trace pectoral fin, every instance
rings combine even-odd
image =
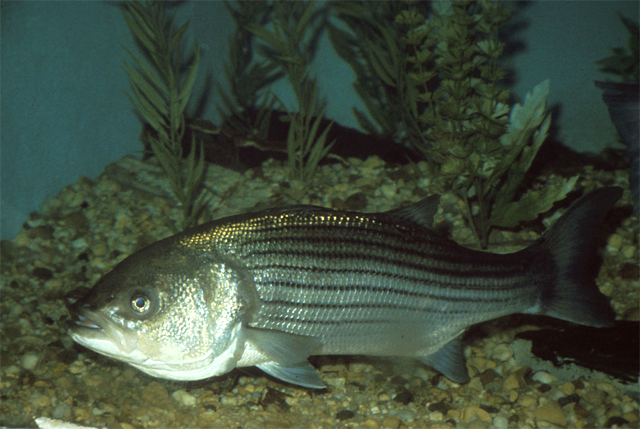
[[[270,375],[283,381],[310,388],[321,388],[325,387],[315,368],[308,363],[307,358],[318,351],[322,344],[320,340],[316,338],[277,331],[253,328],[246,328],[246,340],[262,355],[269,360],[256,366]]]
[[[246,328],[245,331],[247,341],[259,352],[273,361],[284,367],[294,366],[306,362],[308,357],[317,352],[322,344],[320,340],[314,337],[292,334],[280,331],[252,328]]]
[[[309,388],[321,389],[325,387],[318,373],[312,365],[307,362],[292,366],[282,366],[275,362],[268,362],[256,366],[270,375],[283,381]]]
[[[448,343],[436,352],[425,357],[421,357],[420,360],[427,365],[432,367],[443,374],[450,380],[456,383],[463,384],[469,382],[469,378],[466,366],[466,361],[463,352],[463,347],[459,336]]]

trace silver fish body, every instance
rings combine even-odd
[[[126,259],[96,284],[90,294],[72,307],[78,318],[69,324],[70,335],[82,345],[131,364],[152,375],[171,379],[192,380],[223,374],[236,367],[255,365],[281,380],[316,389],[325,386],[306,358],[319,354],[350,354],[415,357],[439,370],[454,382],[468,381],[460,336],[469,326],[514,313],[543,314],[591,326],[609,326],[615,317],[608,303],[583,268],[593,248],[592,238],[603,218],[622,193],[618,187],[596,190],[576,202],[542,239],[520,252],[502,255],[463,248],[429,228],[439,198],[430,197],[404,209],[375,214],[340,212],[311,206],[294,206],[226,218],[206,224],[153,244]]]

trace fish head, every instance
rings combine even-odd
[[[123,361],[153,376],[177,380],[195,380],[225,373],[232,369],[242,354],[244,342],[239,338],[242,317],[250,302],[238,293],[239,278],[235,269],[227,262],[221,262],[215,257],[194,252],[183,246],[164,246],[159,242],[130,256],[97,282],[88,294],[69,308],[74,319],[67,324],[69,334],[78,343],[101,354]]]

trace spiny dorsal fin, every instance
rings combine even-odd
[[[438,210],[440,197],[438,194],[434,194],[406,207],[398,209],[395,209],[379,214],[385,217],[391,219],[395,222],[416,224],[427,229],[433,229],[433,219]]]

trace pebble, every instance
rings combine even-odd
[[[31,371],[35,370],[40,360],[39,356],[35,353],[28,352],[23,355],[22,356],[20,362],[21,362],[21,366],[25,369]]]
[[[156,403],[160,400],[169,398],[169,394],[167,388],[159,382],[153,381],[146,386],[142,389],[142,399],[148,402],[152,403]]]
[[[567,396],[572,394],[575,393],[575,386],[573,383],[569,382],[563,384],[559,387],[561,391],[565,393]]]
[[[400,426],[401,422],[400,418],[396,417],[385,417],[382,422],[382,428],[387,429],[398,429]]]
[[[533,374],[532,379],[541,383],[546,384],[550,384],[554,383],[557,379],[558,378],[544,371],[538,371]]]
[[[75,418],[77,420],[84,422],[90,419],[92,415],[92,413],[87,409],[83,407],[73,407],[72,411]]]
[[[196,405],[197,401],[196,397],[184,390],[178,390],[174,392],[173,392],[171,396],[179,403],[182,405],[187,406],[191,406]]]
[[[504,362],[508,360],[513,357],[513,351],[508,344],[500,344],[494,348],[492,352],[492,357],[500,361]]]
[[[370,419],[366,419],[362,426],[366,428],[373,429],[377,429],[381,426],[380,425],[376,420]]]
[[[336,419],[340,421],[347,420],[353,418],[355,415],[352,411],[344,409],[346,410],[344,410],[339,411],[336,415]]]
[[[438,411],[436,411],[429,414],[429,416],[430,420],[437,421],[443,421],[444,419],[444,414]]]
[[[497,366],[496,362],[493,361],[485,358],[479,357],[472,357],[472,358],[468,360],[468,364],[478,369],[478,371],[482,372],[488,369],[496,368]]]
[[[92,251],[95,256],[100,257],[105,256],[108,252],[108,248],[106,244],[102,241],[98,241],[92,245],[91,248]]]
[[[70,417],[71,413],[71,407],[65,403],[63,402],[59,402],[52,411],[51,415],[53,418],[60,419],[66,419]]]
[[[636,251],[636,247],[632,245],[624,245],[621,251],[624,257],[628,259],[632,259],[634,256]]]
[[[503,384],[502,389],[505,391],[509,391],[520,388],[523,386],[523,381],[521,377],[516,373],[511,373],[505,380]]]
[[[462,415],[463,415],[463,421],[467,423],[471,422],[473,420],[478,419],[487,423],[490,425],[492,424],[492,417],[488,412],[477,406],[469,406],[464,408]]]
[[[391,199],[396,195],[397,191],[395,184],[383,184],[379,189],[379,190],[382,195],[383,196],[388,199]]]
[[[473,377],[469,383],[468,382],[468,387],[469,389],[473,389],[479,392],[483,391],[484,387],[480,379],[480,377]]]
[[[566,426],[567,422],[566,418],[560,406],[557,402],[550,401],[537,408],[534,413],[536,421],[540,420],[557,425],[562,426]]]
[[[536,398],[530,395],[520,395],[517,400],[518,404],[524,407],[529,407],[535,405],[537,401]]]
[[[239,398],[231,394],[226,394],[228,395],[223,396],[219,399],[221,404],[226,405],[235,406],[239,404]]]
[[[607,244],[607,248],[610,252],[615,253],[621,248],[623,242],[623,238],[620,235],[616,234],[611,234],[609,237]]]
[[[493,418],[492,424],[494,429],[508,429],[509,423],[507,418],[503,416],[498,415]]]
[[[33,406],[38,407],[47,407],[51,405],[51,399],[49,396],[43,395],[38,395],[38,396],[31,398],[30,402]]]

